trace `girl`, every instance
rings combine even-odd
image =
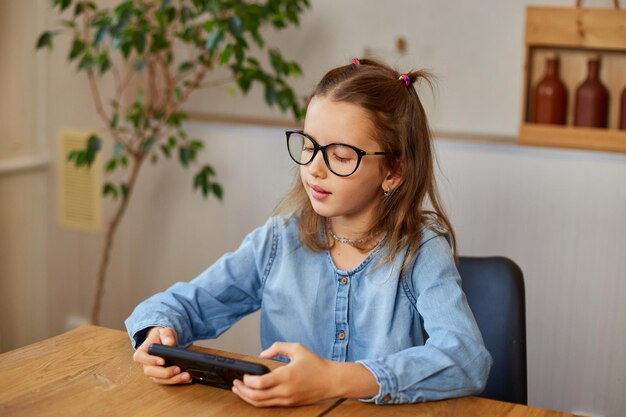
[[[301,405],[331,398],[356,398],[376,403],[407,403],[476,394],[483,389],[492,363],[462,290],[454,256],[454,233],[440,203],[435,184],[431,138],[425,114],[413,84],[428,75],[421,71],[401,75],[377,61],[355,59],[352,63],[329,71],[315,88],[309,102],[303,131],[287,131],[288,154],[300,167],[300,178],[277,210],[278,215],[248,235],[238,250],[224,256],[190,283],[179,283],[141,303],[125,322],[136,349],[134,359],[144,365],[144,373],[160,384],[190,383],[190,376],[176,367],[165,368],[161,359],[146,353],[150,343],[187,346],[197,339],[215,338],[246,314],[261,309],[261,357],[288,360],[289,364],[262,376],[247,375],[234,383],[233,392],[254,406]]]

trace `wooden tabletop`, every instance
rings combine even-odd
[[[93,326],[85,326],[53,338],[12,351],[0,354],[0,415],[5,416],[166,416],[178,415],[227,416],[326,416],[330,417],[349,416],[444,416],[561,417],[573,415],[473,397],[411,405],[378,406],[354,400],[325,401],[311,406],[287,408],[256,408],[249,405],[229,391],[196,384],[177,386],[159,386],[143,375],[142,367],[132,361],[132,348],[128,336],[122,331]],[[263,363],[272,368],[282,365],[275,362],[204,348],[195,349]]]

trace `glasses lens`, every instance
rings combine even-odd
[[[305,136],[301,134],[296,132],[289,133],[288,142],[288,147],[289,153],[292,159],[297,163],[303,165],[308,163],[312,160],[315,146],[312,141]]]
[[[327,158],[330,170],[336,174],[346,176],[352,174],[357,168],[359,157],[358,153],[353,149],[347,146],[339,145],[340,144],[329,146],[326,150]]]

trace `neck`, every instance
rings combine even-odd
[[[326,225],[326,229],[331,238],[337,242],[346,244],[357,247],[370,246],[375,246],[379,243],[381,239],[378,239],[380,232],[375,233],[346,235],[342,234],[338,234],[334,231],[332,222],[331,218],[327,218]]]

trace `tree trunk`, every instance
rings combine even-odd
[[[122,196],[122,200],[116,211],[114,216],[107,226],[105,242],[101,256],[100,261],[91,315],[91,323],[95,325],[100,325],[100,312],[103,299],[108,267],[115,234],[126,210],[140,169],[144,158],[140,155],[132,158],[133,165],[128,182],[127,194]]]

